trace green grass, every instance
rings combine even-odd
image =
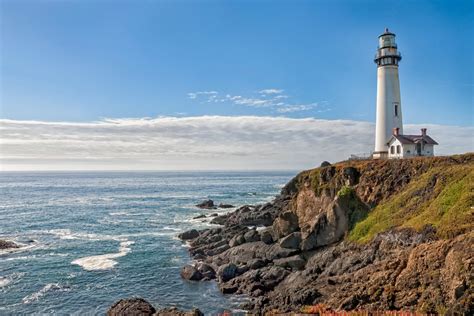
[[[353,188],[349,186],[344,186],[338,191],[337,195],[346,205],[349,211],[348,215],[349,223],[349,230],[352,230],[357,223],[363,220],[367,217],[369,209],[360,199]]]
[[[474,166],[468,164],[439,167],[435,167],[423,174],[417,179],[413,179],[405,189],[389,198],[375,207],[364,220],[357,223],[348,235],[350,240],[363,243],[372,240],[376,234],[397,227],[409,227],[419,230],[429,224],[435,227],[439,236],[443,238],[448,238],[473,229],[474,225],[473,207],[474,203]]]

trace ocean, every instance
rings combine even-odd
[[[10,251],[0,250],[0,315],[45,314],[103,315],[112,304],[120,299],[135,296],[145,298],[157,308],[175,306],[184,309],[197,307],[205,313],[214,315],[225,310],[238,311],[238,305],[247,298],[240,296],[225,296],[220,293],[215,282],[190,282],[182,280],[179,274],[181,267],[190,261],[186,245],[176,238],[177,233],[193,228],[201,229],[210,227],[209,218],[192,219],[200,214],[225,213],[234,209],[202,210],[194,206],[208,197],[218,203],[227,203],[237,206],[269,202],[296,173],[294,172],[39,172],[2,172],[0,176],[0,239],[10,239],[24,246],[19,250]]]

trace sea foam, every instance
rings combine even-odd
[[[131,251],[130,245],[131,245],[135,242],[126,240],[120,242],[120,246],[117,253],[112,253],[93,256],[86,257],[77,259],[70,263],[81,266],[84,269],[89,271],[100,270],[105,270],[113,268],[117,263],[116,259],[124,256]]]
[[[0,288],[5,287],[13,281],[10,278],[6,277],[1,277],[0,275]]]

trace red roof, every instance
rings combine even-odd
[[[429,136],[428,135],[422,136],[424,135],[392,135],[393,138],[398,139],[400,143],[405,144],[414,144],[419,143],[423,141],[425,144],[438,145],[438,143]],[[390,138],[389,142],[393,139],[391,138]]]

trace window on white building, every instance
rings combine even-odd
[[[394,151],[394,146],[391,146],[390,149],[390,153],[393,154],[394,154],[395,150]]]
[[[399,145],[397,145],[396,151],[397,149],[397,154],[400,154],[401,152],[401,146]]]

